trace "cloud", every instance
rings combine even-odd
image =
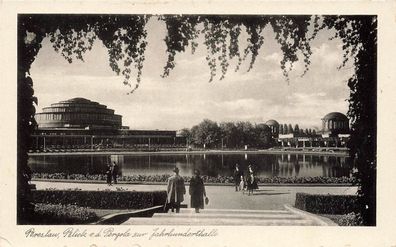
[[[263,60],[265,61],[279,64],[282,59],[282,55],[280,53],[276,52],[275,52],[270,55],[264,57]]]
[[[210,72],[205,58],[207,50],[201,43],[194,56],[187,52],[176,55],[176,66],[167,78],[161,78],[166,59],[163,27],[151,22],[150,24],[146,57],[141,84],[138,90],[133,95],[126,95],[131,88],[123,85],[123,78],[114,74],[109,67],[107,51],[100,42],[95,43],[92,51],[85,56],[86,63],[77,61],[69,64],[52,49],[47,39],[31,69],[35,91],[40,103],[40,108],[59,101],[75,97],[84,97],[107,105],[123,116],[123,124],[132,128],[151,129],[179,129],[192,126],[207,118],[217,121],[250,121],[258,123],[273,119],[286,123],[298,124],[302,126],[320,126],[320,118],[330,111],[347,112],[347,101],[349,90],[345,82],[354,70],[336,70],[342,59],[342,52],[337,41],[324,41],[313,43],[310,69],[305,76],[301,77],[304,67],[302,62],[297,63],[294,70],[290,75],[290,83],[286,82],[279,65],[282,55],[279,45],[274,41],[270,30],[264,30],[268,35],[252,70],[248,73],[247,68],[250,61],[248,59],[238,72],[234,72],[234,67],[230,66],[225,79],[221,81],[217,80],[220,76],[219,70],[215,81],[208,83]]]

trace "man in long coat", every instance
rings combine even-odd
[[[173,171],[175,174],[172,176],[168,178],[167,195],[167,203],[170,208],[173,213],[175,208],[177,213],[181,212],[180,211],[180,205],[184,200],[184,195],[186,191],[184,183],[184,179],[179,175],[179,170],[176,166]]]

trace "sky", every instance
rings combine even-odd
[[[44,39],[41,49],[30,70],[34,85],[35,93],[39,101],[37,112],[41,112],[42,108],[54,103],[76,97],[82,97],[108,106],[123,117],[123,125],[135,129],[152,129],[175,130],[190,128],[205,119],[210,119],[219,123],[226,121],[248,121],[259,124],[273,118],[280,123],[297,124],[302,128],[321,128],[321,118],[330,112],[347,113],[349,92],[347,81],[353,72],[353,66],[348,64],[340,70],[336,69],[342,62],[342,44],[338,39],[328,40],[333,34],[329,31],[322,31],[312,43],[312,56],[309,71],[302,77],[303,63],[298,61],[290,75],[290,82],[286,81],[280,68],[281,52],[270,27],[265,29],[265,40],[252,70],[247,72],[248,59],[237,73],[231,65],[225,79],[220,81],[219,76],[209,83],[210,71],[205,59],[206,47],[200,42],[197,50],[193,56],[189,51],[176,55],[176,66],[167,78],[162,78],[163,68],[166,63],[165,24],[156,20],[150,20],[147,26],[148,35],[147,39],[148,43],[140,88],[132,94],[127,94],[131,88],[123,84],[123,77],[115,74],[109,66],[107,51],[100,40],[96,40],[92,50],[84,54],[84,62],[75,59],[71,65],[59,54],[55,52],[48,38]],[[239,44],[243,47],[247,43],[243,41]]]

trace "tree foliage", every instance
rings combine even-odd
[[[201,147],[206,143],[206,147],[217,148],[240,149],[247,145],[248,147],[259,148],[269,147],[274,144],[272,141],[271,130],[266,124],[260,124],[254,125],[249,122],[223,122],[219,124],[211,120],[205,119],[200,123],[192,127],[190,132],[194,145]],[[188,130],[183,131],[187,132]]]
[[[132,87],[132,92],[139,87],[145,58],[144,54],[147,44],[145,26],[149,18],[157,18],[165,22],[167,30],[165,41],[168,57],[162,75],[167,76],[176,65],[175,56],[190,46],[193,52],[198,45],[197,38],[202,33],[207,52],[206,60],[209,68],[210,82],[220,73],[220,80],[226,76],[231,60],[236,59],[235,70],[239,70],[242,63],[250,57],[248,71],[254,66],[256,59],[265,40],[263,30],[268,24],[274,31],[276,40],[280,45],[283,55],[280,66],[287,81],[288,75],[294,64],[302,57],[306,72],[309,68],[311,52],[310,43],[321,30],[330,29],[335,31],[335,38],[339,38],[343,43],[344,59],[340,67],[344,66],[351,58],[354,65],[354,74],[348,81],[350,92],[348,116],[351,120],[352,131],[350,145],[350,155],[354,158],[358,171],[359,198],[362,206],[361,211],[366,225],[375,225],[376,171],[376,93],[377,20],[375,16],[223,16],[195,15],[183,16],[111,15],[19,15],[18,20],[18,172],[18,208],[25,204],[20,202],[26,200],[27,184],[24,180],[27,164],[27,149],[35,123],[34,118],[35,109],[34,104],[38,100],[34,97],[33,82],[29,75],[30,67],[37,55],[43,39],[49,37],[55,50],[71,63],[75,59],[83,60],[84,53],[90,50],[94,40],[101,40],[108,51],[110,66],[115,73],[123,75],[125,84]],[[240,47],[243,29],[247,34],[247,47]],[[284,125],[283,133],[293,131]],[[131,78],[136,78],[136,82],[131,84]]]
[[[200,123],[192,128],[191,130],[194,143],[200,146],[205,146],[207,148],[213,147],[220,139],[221,135],[220,129],[217,123],[208,119],[205,119]]]

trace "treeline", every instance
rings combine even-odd
[[[219,123],[205,118],[202,122],[192,127],[191,129],[185,128],[180,131],[180,135],[186,138],[186,141],[189,146],[211,148],[242,149],[247,145],[250,148],[267,148],[276,145],[276,139],[272,138],[277,134],[273,134],[270,127],[265,124],[253,124],[247,121],[231,122],[223,122]],[[292,133],[301,136],[316,136],[316,130],[308,128],[304,129],[297,124],[294,127],[290,124],[279,124],[278,134],[290,134]]]
[[[309,128],[304,129],[302,128],[300,129],[298,124],[295,125],[293,129],[293,126],[290,124],[280,124],[279,127],[279,134],[296,134],[308,136],[316,135],[316,130],[314,129]]]
[[[219,124],[217,122],[207,119],[194,126],[190,129],[186,128],[181,130],[181,136],[185,137],[188,145],[197,147],[214,148],[238,149],[243,148],[247,145],[248,147],[265,148],[275,145],[275,142],[272,137],[271,130],[266,124],[253,124],[249,122],[223,122]]]

